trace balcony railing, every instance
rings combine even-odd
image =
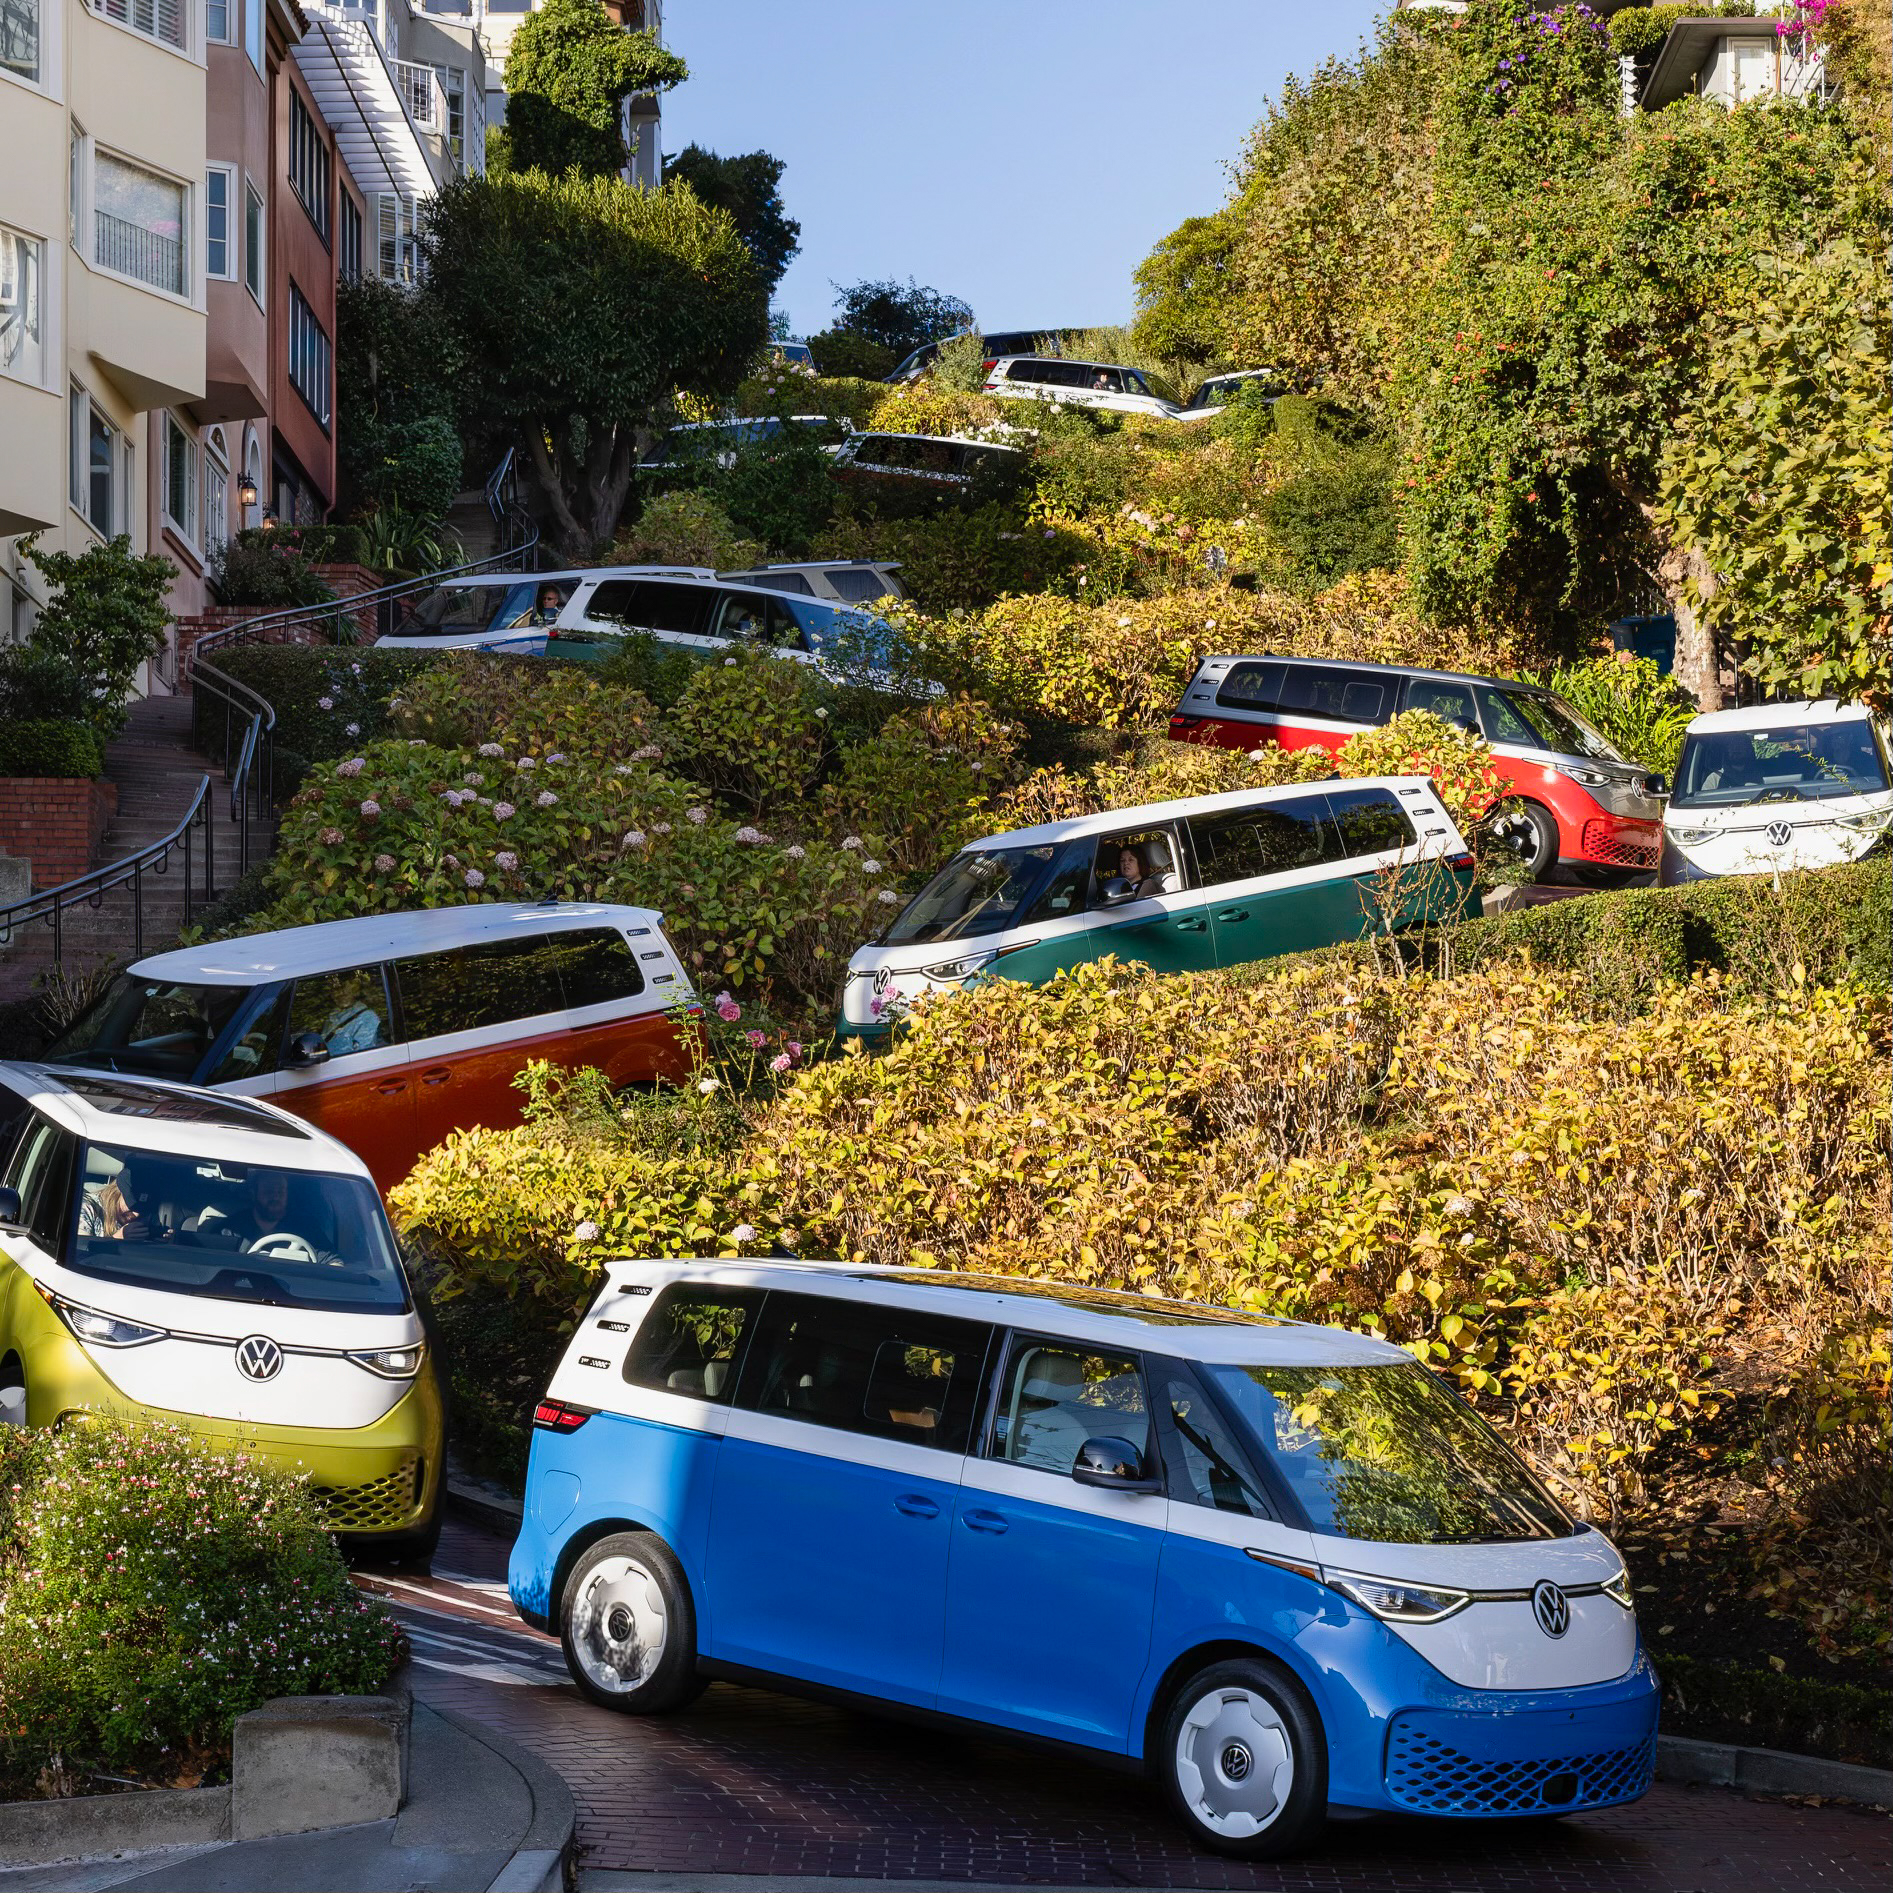
[[[185,0],[91,0],[93,11],[146,36],[178,49],[187,51],[187,36]]]
[[[180,240],[144,229],[101,210],[95,210],[95,260],[98,265],[177,295],[185,295],[184,248]]]
[[[391,62],[391,67],[407,113],[418,129],[444,133],[447,119],[444,92],[438,74],[431,65],[396,60]]]

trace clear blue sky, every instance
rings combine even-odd
[[[1286,74],[1307,72],[1329,53],[1352,54],[1386,0],[1175,0],[1155,5],[1116,0],[1016,0],[1012,6],[926,6],[915,0],[666,0],[665,36],[693,76],[664,100],[663,145],[671,153],[693,142],[726,155],[762,148],[785,161],[784,199],[802,228],[800,248],[777,293],[801,335],[828,324],[834,282],[907,277],[965,297],[990,327],[1079,326],[1127,320],[1132,311],[1131,273],[1156,241],[1188,215],[1212,211],[1226,196],[1226,167]]]

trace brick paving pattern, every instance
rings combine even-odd
[[[1632,1807],[1525,1826],[1383,1818],[1332,1823],[1316,1853],[1278,1866],[1246,1866],[1195,1852],[1145,1782],[1072,1761],[720,1684],[678,1716],[642,1721],[588,1705],[573,1689],[505,1686],[439,1670],[417,1671],[416,1694],[499,1728],[553,1765],[574,1790],[585,1867],[653,1872],[958,1880],[1074,1886],[1227,1889],[1540,1890],[1544,1893],[1823,1893],[1893,1884],[1893,1852],[1885,1819],[1859,1811],[1748,1800],[1730,1792],[1662,1784]],[[498,1543],[454,1524],[442,1548],[441,1568],[488,1580],[504,1572]]]

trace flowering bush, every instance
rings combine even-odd
[[[560,753],[602,764],[623,761],[651,745],[654,735],[653,706],[635,693],[602,680],[587,667],[525,658],[497,658],[478,652],[453,652],[389,703],[389,727],[395,734],[449,748],[473,747],[536,758]]]
[[[741,649],[720,663],[701,666],[692,676],[668,718],[669,751],[673,761],[710,787],[756,813],[775,802],[802,798],[819,780],[830,744],[822,715],[825,686],[807,665],[780,660],[766,652]]]
[[[181,1428],[133,1428],[99,1418],[55,1433],[0,1432],[0,1752],[15,1790],[40,1780],[54,1792],[90,1789],[94,1769],[187,1785],[226,1768],[234,1718],[279,1695],[373,1692],[405,1656],[404,1639],[381,1605],[353,1588],[304,1481],[252,1458],[213,1452]]]

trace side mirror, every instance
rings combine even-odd
[[[1133,898],[1136,893],[1137,884],[1125,878],[1114,876],[1105,882],[1101,891],[1106,904],[1114,904]]]
[[[327,1062],[331,1056],[330,1050],[323,1038],[315,1032],[306,1032],[295,1036],[288,1048],[287,1063],[294,1068],[308,1068]]]
[[[22,1202],[18,1190],[10,1187],[0,1187],[0,1228],[16,1232],[24,1227]]]
[[[1647,776],[1643,785],[1646,793],[1653,797],[1666,797],[1670,792],[1671,786],[1668,778],[1659,772]]]
[[[1072,1472],[1073,1480],[1080,1484],[1132,1493],[1155,1494],[1162,1490],[1162,1481],[1146,1475],[1139,1450],[1122,1438],[1106,1436],[1087,1440],[1078,1453]]]

